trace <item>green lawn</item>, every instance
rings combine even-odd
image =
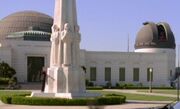
[[[176,95],[177,94],[177,90],[175,89],[153,89],[152,92],[155,93],[165,94],[169,94]],[[136,90],[139,92],[148,92],[150,91],[145,89],[143,90]],[[179,92],[180,92],[180,91],[179,90]]]
[[[18,91],[14,90],[0,90],[0,98],[3,96],[9,96],[13,95],[26,94],[31,94],[31,92],[29,91],[20,91],[16,90]]]
[[[137,100],[152,101],[175,101],[176,99],[177,98],[169,97],[155,96],[149,95],[145,95],[133,94],[123,93],[110,91],[96,90],[89,90],[89,92],[95,92],[103,94],[113,94],[111,93],[123,95],[127,97],[127,100]],[[6,90],[0,90],[0,97],[4,95],[10,95],[25,94],[29,94],[32,92],[28,91],[17,91],[19,90],[15,91],[11,90],[10,91]]]
[[[100,90],[102,91],[98,90],[92,90],[88,92],[95,92],[103,94],[110,94],[111,93],[123,95],[127,97],[127,100],[137,100],[152,101],[174,101],[177,99],[173,97],[166,97],[158,96],[146,95],[132,94],[118,92],[110,91],[104,91]]]
[[[9,86],[7,85],[0,85],[0,90],[3,89],[4,89]]]

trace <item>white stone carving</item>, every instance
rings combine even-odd
[[[72,64],[72,60],[73,56],[72,58],[73,49],[72,51],[73,47],[72,49],[73,34],[70,29],[70,27],[69,23],[67,23],[64,25],[64,29],[61,33],[61,39],[63,43],[63,63],[66,67],[67,64],[67,66]]]
[[[57,25],[53,25],[52,28],[52,32],[51,39],[50,39],[52,44],[51,45],[51,50],[50,59],[51,63],[50,61],[50,66],[57,66],[58,64],[58,59],[57,61],[58,57],[58,46],[60,41],[59,40],[60,35],[59,34],[59,29]]]
[[[86,93],[85,82],[85,73],[82,69],[80,65],[80,47],[81,35],[79,32],[79,27],[77,23],[76,6],[76,0],[56,0],[54,24],[52,27],[52,33],[51,38],[52,46],[51,44],[50,68],[48,68],[47,77],[48,77],[46,82],[45,93],[37,94],[39,93],[32,93],[32,96],[36,96],[49,97],[49,96],[65,98],[84,97],[88,97],[99,96],[99,94],[94,94]]]

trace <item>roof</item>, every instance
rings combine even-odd
[[[41,31],[37,31],[31,30],[30,31],[26,31],[16,32],[11,34],[6,37],[8,39],[21,39],[29,41],[50,41],[50,39],[51,33]]]
[[[152,22],[145,22],[143,27],[140,30],[137,35],[135,43],[135,49],[146,48],[168,48],[175,49],[176,46],[175,41],[174,35],[168,23],[162,22],[156,24]]]
[[[51,27],[53,24],[53,18],[50,16],[39,12],[31,11],[23,11],[21,12],[17,12],[10,15],[2,19],[0,23],[0,40],[6,39],[5,38],[6,36],[12,33],[17,32],[23,31],[34,30],[46,32],[51,33]]]

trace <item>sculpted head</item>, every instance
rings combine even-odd
[[[70,26],[69,23],[65,23],[64,28],[64,30],[68,30],[66,31],[70,30]]]
[[[53,25],[52,27],[52,31],[57,32],[55,31],[59,31],[59,27],[57,25]]]

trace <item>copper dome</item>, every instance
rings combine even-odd
[[[156,24],[152,22],[145,22],[144,25],[138,33],[136,38],[135,45],[135,49],[148,48],[166,48],[175,49],[175,39],[170,27],[169,24],[168,24],[164,22],[158,23]]]
[[[1,20],[0,21],[0,40],[6,39],[5,38],[6,36],[10,34],[15,32],[26,31],[30,29],[41,31],[47,32],[51,33],[51,27],[53,23],[53,18],[45,14],[39,12],[31,11],[24,11],[20,12],[14,13],[6,17]]]

